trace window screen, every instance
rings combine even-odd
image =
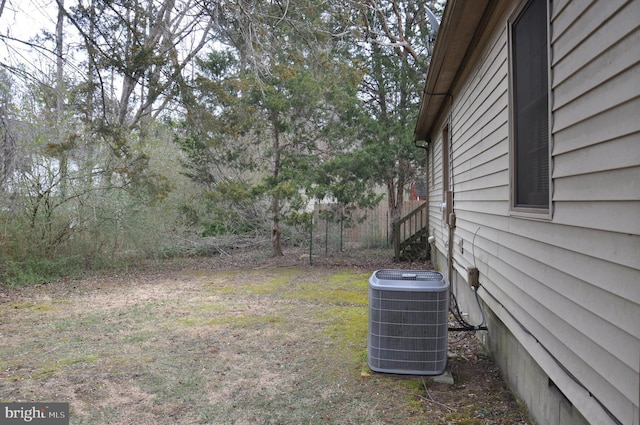
[[[531,0],[512,25],[511,30],[513,106],[512,111],[514,146],[514,207],[521,207],[546,209],[549,205],[549,159],[548,60],[547,35],[547,9],[545,0]]]

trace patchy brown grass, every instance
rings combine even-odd
[[[527,424],[525,415],[505,386],[491,360],[475,337],[452,333],[449,368],[457,381],[454,385],[437,384],[426,378],[372,373],[366,366],[367,300],[368,278],[376,268],[426,268],[426,264],[396,265],[388,262],[389,252],[346,253],[338,257],[314,258],[312,266],[301,251],[274,260],[256,252],[223,257],[146,264],[137,270],[0,292],[0,400],[5,401],[54,401],[71,403],[71,424],[308,424]]]

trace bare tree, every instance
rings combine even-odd
[[[424,165],[422,153],[414,147],[410,124],[415,121],[420,90],[430,59],[430,42],[437,22],[430,18],[432,14],[429,7],[436,9],[436,1],[427,2],[415,0],[367,0],[352,3],[361,11],[362,39],[367,47],[369,68],[361,86],[361,93],[370,116],[374,117],[375,127],[380,130],[372,137],[373,152],[387,159],[380,162],[380,180],[387,186],[388,202],[392,220],[396,221],[401,217],[405,188]]]
[[[0,106],[0,155],[2,159],[0,163],[0,190],[4,190],[5,186],[12,174],[15,168],[16,146],[15,139],[9,129],[9,122],[5,108]]]
[[[65,14],[84,40],[92,67],[102,93],[103,103],[102,118],[110,122],[109,112],[113,112],[114,124],[131,129],[138,127],[143,120],[152,120],[158,117],[186,86],[184,80],[184,73],[209,40],[211,30],[214,24],[213,18],[204,7],[194,0],[147,0],[117,1],[95,0],[86,8],[82,3],[70,10],[66,10]],[[109,80],[118,85],[119,98],[113,102],[106,101],[115,88],[108,85]],[[61,7],[64,0],[56,0]]]

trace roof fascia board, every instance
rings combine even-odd
[[[414,140],[429,140],[433,127],[446,99],[451,96],[451,89],[470,48],[478,38],[477,33],[483,29],[480,23],[486,21],[486,13],[494,8],[489,6],[498,0],[448,0],[444,13],[434,49],[422,95],[422,100],[414,133]]]

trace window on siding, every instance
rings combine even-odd
[[[521,208],[545,211],[549,209],[549,100],[547,22],[547,0],[530,0],[510,24],[511,46],[512,105],[511,109],[512,129],[512,177],[512,206],[517,209]]]

